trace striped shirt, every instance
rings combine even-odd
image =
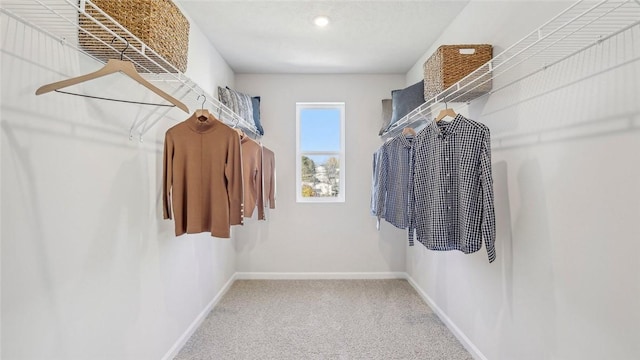
[[[379,177],[378,204],[384,204],[378,206],[380,210],[379,215],[391,224],[398,228],[404,229],[409,226],[409,190],[411,174],[411,153],[413,136],[408,137],[403,134],[399,134],[382,146],[382,151],[379,157]]]
[[[373,159],[372,166],[373,169],[372,174],[371,193],[370,210],[371,215],[376,216],[380,219],[383,209],[381,208],[383,205],[379,203],[378,194],[380,186],[379,184],[380,180],[380,157],[385,146],[381,146],[373,155]]]

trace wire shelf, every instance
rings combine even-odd
[[[488,81],[498,80],[491,91],[478,97],[486,96],[505,89],[512,85],[619,34],[640,26],[640,0],[605,0],[596,2],[580,0],[517,42],[459,81],[427,101],[396,122],[380,136],[386,137],[396,133],[400,129],[412,125],[429,121],[433,118],[432,113],[441,102],[455,102]]]
[[[59,41],[63,44],[100,62],[105,63],[103,59],[118,58],[128,42],[129,46],[123,56],[123,60],[131,61],[141,75],[154,74],[151,76],[147,75],[149,81],[159,81],[166,87],[179,99],[183,99],[190,94],[204,95],[208,104],[214,108],[218,119],[229,125],[240,127],[255,138],[261,137],[254,124],[244,119],[223,104],[216,98],[208,94],[198,85],[111,17],[89,0],[3,0],[0,6],[0,12]],[[150,115],[133,123],[130,130],[130,139],[137,130],[140,138],[171,110],[167,109],[156,119],[152,120]],[[93,35],[102,32],[106,32],[113,36],[109,40]],[[114,37],[117,41],[111,41]]]

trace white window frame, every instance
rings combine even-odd
[[[345,168],[346,170],[345,151],[345,102],[297,102],[296,107],[296,199],[297,203],[341,203],[345,202],[346,197]],[[340,151],[310,151],[302,152],[300,141],[301,120],[300,115],[303,109],[336,109],[340,110]],[[337,155],[340,163],[339,186],[339,192],[337,197],[302,197],[302,162],[301,160],[303,155]]]

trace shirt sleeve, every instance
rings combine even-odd
[[[258,219],[262,220],[266,220],[265,216],[264,205],[264,181],[263,174],[264,168],[263,164],[264,154],[262,146],[259,146],[257,166],[258,168],[256,176],[256,180],[258,193],[257,205],[258,209]]]
[[[162,199],[163,203],[163,215],[164,219],[172,219],[171,189],[172,187],[173,159],[173,155],[174,145],[172,139],[168,131],[165,135],[164,147],[163,156],[163,195]]]
[[[227,150],[227,157],[225,167],[225,175],[227,182],[227,192],[229,200],[230,220],[230,225],[238,225],[243,224],[243,184],[242,161],[242,156],[239,136],[230,136],[229,146]]]
[[[494,196],[491,163],[490,134],[488,128],[485,133],[480,160],[481,172],[481,184],[483,208],[481,230],[490,263],[494,261],[496,257],[495,246],[496,230],[495,219]]]
[[[269,199],[269,205],[271,209],[275,209],[276,187],[276,174],[275,155],[271,150],[269,154],[270,156],[270,162],[269,166],[271,167],[270,174],[270,188],[268,189]]]
[[[408,223],[407,234],[408,238],[409,246],[414,246],[414,234],[416,226],[415,215],[415,186],[414,182],[415,162],[414,160],[415,156],[416,143],[414,141],[414,146],[412,146],[409,152],[409,167],[408,165],[409,173],[408,186],[407,209],[407,213]]]
[[[376,211],[375,215],[379,218],[384,218],[384,214],[386,213],[386,197],[387,181],[388,177],[387,173],[388,169],[388,163],[387,152],[384,144],[379,151],[377,162],[377,171],[378,183],[376,197]]]
[[[379,178],[378,175],[378,162],[379,150],[373,153],[372,160],[372,177],[371,192],[370,211],[371,215],[377,215],[377,193],[379,184],[378,183]]]

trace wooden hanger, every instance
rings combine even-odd
[[[121,53],[121,60],[109,59],[107,63],[100,69],[94,72],[84,75],[53,83],[42,86],[36,90],[36,95],[39,95],[58,90],[66,87],[85,82],[114,73],[120,72],[128,76],[142,85],[146,87],[170,103],[184,111],[189,113],[189,109],[181,102],[144,79],[136,70],[132,62],[122,60],[122,57],[129,44],[127,40],[127,46]],[[67,94],[85,96],[85,95],[63,92]],[[100,99],[122,101],[113,99],[102,98]],[[161,104],[153,104],[143,103],[150,105],[163,105]]]
[[[246,135],[241,129],[237,128],[233,128],[233,130],[235,130],[238,134],[240,138],[240,139],[244,139],[246,136]]]
[[[442,109],[437,116],[434,121],[436,123],[442,120],[444,117],[449,116],[454,119],[457,115],[453,109],[449,108],[448,109],[447,103],[445,100],[445,109]]]
[[[409,127],[405,127],[402,131],[402,135],[407,136],[407,135],[411,135],[415,136],[416,135],[416,131],[413,128]]]

